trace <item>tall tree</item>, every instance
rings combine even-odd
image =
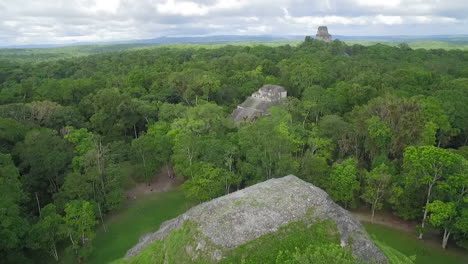
[[[234,173],[215,167],[208,163],[201,162],[194,165],[194,174],[184,185],[184,189],[188,197],[195,200],[199,202],[207,201],[220,196],[227,193],[229,190],[230,185],[238,184],[240,180]]]
[[[9,255],[24,246],[22,242],[29,228],[27,220],[24,217],[22,212],[21,203],[25,201],[27,195],[23,192],[19,176],[18,169],[15,167],[11,159],[10,155],[0,153],[0,258],[8,262],[10,258]]]
[[[422,146],[420,147],[409,147],[405,150],[404,157],[404,162],[403,166],[405,170],[405,186],[408,188],[413,188],[413,186],[418,186],[426,193],[423,207],[424,211],[421,223],[421,229],[418,237],[422,240],[424,231],[425,223],[428,213],[428,206],[432,201],[435,187],[442,181],[447,179],[451,175],[457,172],[458,168],[462,161],[462,157],[446,150],[431,146]]]
[[[42,208],[40,217],[37,223],[33,225],[31,229],[29,234],[31,243],[31,247],[35,249],[41,249],[45,251],[52,256],[57,262],[59,258],[57,247],[57,244],[61,242],[66,238],[66,234],[64,222],[63,217],[57,214],[55,205],[49,204],[43,208]]]
[[[168,134],[170,127],[167,123],[159,122],[150,126],[148,133],[132,141],[132,150],[134,151],[135,155],[134,159],[141,165],[144,177],[144,180],[149,181],[159,172],[164,165],[169,162],[172,152],[172,140]]]
[[[74,250],[79,262],[86,258],[92,253],[92,241],[95,237],[94,228],[97,222],[95,215],[95,208],[89,201],[75,200],[67,204],[65,208],[65,215],[64,220],[68,236],[70,240],[72,249]]]
[[[463,159],[457,171],[450,175],[448,177],[444,182],[440,183],[440,189],[443,194],[440,198],[444,201],[436,200],[428,204],[428,212],[430,213],[429,222],[434,226],[443,229],[442,248],[446,248],[448,240],[453,233],[465,234],[468,230],[467,221],[463,219],[465,213],[468,209],[468,164],[467,160]]]
[[[241,128],[239,132],[239,141],[241,152],[244,156],[247,163],[251,164],[256,171],[252,182],[259,181],[276,177],[281,177],[291,173],[295,173],[300,163],[294,159],[293,153],[298,152],[302,149],[304,142],[303,138],[295,132],[294,126],[290,123],[291,117],[286,110],[278,108],[270,108],[271,115],[261,118],[257,121]]]
[[[52,195],[58,192],[64,181],[65,174],[68,172],[73,155],[73,149],[71,145],[58,135],[56,131],[41,128],[29,131],[26,135],[24,141],[15,146],[14,152],[20,161],[19,165],[26,188],[32,195],[37,196],[41,204],[46,204],[52,202]],[[36,202],[34,202],[34,207],[36,206]]]
[[[371,209],[372,213],[371,217],[371,221],[373,224],[375,211],[382,207],[382,200],[387,192],[390,183],[391,177],[388,166],[384,164],[381,164],[370,172],[365,174],[365,182],[364,191],[362,197],[365,201],[371,205]]]
[[[358,180],[357,161],[351,158],[346,160],[341,163],[335,163],[333,166],[331,174],[330,174],[326,190],[335,201],[342,202],[346,208],[354,201],[356,193],[360,188],[360,184]]]

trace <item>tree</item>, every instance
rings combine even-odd
[[[15,120],[7,118],[0,118],[0,152],[9,153],[13,148],[15,144],[23,140],[27,130],[25,126],[19,122]]]
[[[171,123],[176,119],[184,117],[187,111],[187,106],[186,106],[182,104],[174,104],[164,103],[159,107],[158,117],[160,121]]]
[[[343,135],[347,133],[350,129],[351,128],[350,124],[343,120],[344,119],[339,116],[335,115],[326,115],[321,118],[318,124],[318,134],[323,137],[331,139],[334,143],[338,143],[338,141],[342,139]]]
[[[440,189],[444,195],[442,197],[445,201],[437,200],[428,204],[429,222],[434,226],[442,229],[443,231],[442,248],[445,249],[451,234],[456,233],[466,233],[468,229],[467,221],[463,219],[468,200],[468,162],[462,159],[459,171],[448,176],[448,177],[444,182],[440,183]]]
[[[195,200],[199,202],[207,201],[220,196],[227,193],[230,185],[234,184],[238,184],[240,180],[234,173],[221,169],[215,167],[211,164],[201,162],[194,165],[194,173],[192,177],[184,184],[184,189],[188,197]]]
[[[226,118],[226,114],[220,106],[210,103],[197,105],[189,110],[184,118],[177,119],[172,124],[169,134],[172,138],[174,143],[172,159],[177,175],[181,177],[192,177],[194,166],[197,162],[205,162],[214,164],[220,167],[224,166],[224,158],[225,154],[229,149],[226,145],[228,141],[227,133],[234,128],[233,120]]]
[[[253,183],[266,179],[270,179],[274,177],[281,177],[291,173],[295,173],[299,165],[292,154],[301,150],[304,143],[303,139],[298,134],[294,126],[290,123],[291,117],[286,110],[278,108],[270,108],[271,115],[262,118],[254,123],[248,124],[239,130],[239,142],[241,155],[245,156],[245,161],[252,165],[256,170],[253,181]]]
[[[331,172],[327,186],[327,192],[335,201],[344,203],[346,208],[354,199],[356,191],[361,187],[357,178],[357,160],[350,158],[340,163],[335,163],[332,168],[332,172]]]
[[[172,141],[169,135],[166,134],[170,131],[170,127],[167,123],[159,122],[150,126],[148,133],[132,141],[132,149],[135,154],[135,159],[142,167],[145,181],[150,181],[154,176],[170,159],[172,152]]]
[[[374,162],[385,162],[388,158],[389,151],[393,136],[392,132],[384,122],[380,121],[379,117],[373,116],[366,120],[367,130],[368,137],[366,138],[365,145],[369,152],[370,157]],[[376,166],[380,164],[378,164],[372,164]]]
[[[0,153],[0,257],[5,260],[9,258],[8,255],[16,249],[23,247],[22,242],[25,235],[29,228],[28,223],[22,214],[21,203],[26,200],[26,195],[23,191],[19,177],[18,169],[14,165],[11,159],[10,155]]]
[[[446,150],[431,146],[422,146],[420,147],[409,147],[405,150],[404,157],[403,166],[406,172],[405,180],[406,182],[406,187],[412,188],[412,185],[424,187],[426,195],[424,206],[424,212],[421,224],[421,230],[418,237],[422,240],[425,223],[428,213],[428,204],[432,202],[434,187],[452,174],[456,172],[457,168],[462,161],[462,157]]]
[[[101,220],[103,223],[102,210],[111,210],[119,207],[123,200],[122,179],[121,174],[115,171],[110,170],[118,170],[111,156],[109,144],[103,144],[101,137],[95,135],[87,131],[87,129],[75,129],[68,126],[68,133],[65,138],[75,145],[75,151],[76,155],[73,160],[73,173],[68,174],[66,181],[67,185],[62,191],[62,197],[68,197],[68,199],[91,199],[96,201]],[[77,176],[81,180],[68,178]],[[75,187],[72,183],[78,184]]]
[[[328,109],[326,103],[327,99],[326,94],[326,89],[319,86],[313,85],[315,86],[308,87],[304,90],[301,102],[301,107],[303,110],[303,126],[306,122],[310,117],[317,125],[319,118],[328,112]]]
[[[447,202],[447,203],[437,200],[430,203],[426,206],[428,213],[431,213],[429,217],[429,221],[432,225],[436,227],[440,227],[444,230],[442,244],[442,248],[445,249],[449,238],[452,232],[453,232],[452,228],[457,216],[457,210],[455,202]]]
[[[64,222],[63,218],[58,214],[57,214],[55,205],[51,204],[48,204],[41,210],[41,214],[38,222],[32,226],[29,234],[31,243],[31,247],[34,249],[42,249],[49,253],[57,262],[59,258],[57,248],[57,244],[66,238],[66,234]]]
[[[64,181],[64,176],[68,171],[73,155],[73,149],[71,145],[61,137],[57,135],[56,131],[41,128],[32,130],[27,133],[23,142],[19,143],[15,146],[14,153],[20,159],[19,167],[23,177],[26,190],[37,198],[42,204],[46,204],[52,201],[52,195],[58,192]],[[37,207],[35,201],[31,207]]]
[[[446,84],[447,88],[445,89],[439,90],[434,93],[434,97],[439,101],[441,106],[444,110],[448,117],[451,126],[459,131],[458,138],[459,138],[456,142],[460,145],[468,145],[468,104],[466,103],[468,99],[467,90],[468,92],[468,82],[466,78],[462,79],[456,79],[451,81]]]
[[[301,168],[299,171],[299,175],[305,180],[310,182],[319,187],[325,188],[327,182],[330,169],[330,167],[327,162],[331,160],[335,145],[331,139],[325,138],[318,136],[318,129],[314,128],[311,132],[307,141],[307,145],[305,146],[307,149],[304,153],[302,157]]]
[[[456,136],[456,131],[451,126],[449,119],[442,107],[436,98],[428,97],[426,98],[417,98],[420,106],[421,106],[423,115],[426,123],[425,128],[426,135],[421,138],[421,143],[425,145],[436,145],[439,147],[446,144],[451,136]]]
[[[80,262],[81,261],[91,254],[92,250],[92,246],[91,242],[95,235],[94,228],[97,223],[94,211],[95,211],[95,208],[90,201],[75,200],[68,203],[65,208],[65,215],[64,220],[66,228],[66,231],[72,245],[71,245]]]
[[[393,160],[400,160],[406,147],[417,144],[420,140],[425,127],[424,117],[421,112],[421,108],[414,100],[402,99],[395,96],[386,95],[382,97],[375,98],[369,101],[367,105],[356,107],[355,106],[350,116],[355,128],[352,133],[352,141],[347,144],[339,145],[342,152],[355,154],[359,157],[360,161],[368,163],[373,160],[368,159],[369,154],[381,154],[383,148],[388,149],[388,159]]]
[[[173,89],[173,90],[177,91],[178,95],[183,98],[187,105],[198,104],[199,98],[209,101],[212,95],[220,89],[220,81],[214,73],[205,71],[198,69],[188,69],[181,72],[176,72],[172,73],[169,77],[169,83]]]
[[[365,181],[366,185],[364,187],[364,191],[362,197],[365,201],[371,205],[371,209],[372,213],[371,218],[371,222],[373,223],[375,211],[376,209],[380,209],[382,205],[382,200],[384,196],[388,191],[388,188],[390,183],[391,177],[388,166],[384,164],[382,164],[375,168],[370,172],[365,174]]]
[[[99,90],[95,95],[89,95],[81,104],[84,112],[90,112],[90,124],[94,131],[98,132],[105,136],[115,139],[124,136],[134,136],[135,132],[135,125],[140,122],[141,117],[137,112],[137,108],[129,95],[121,93],[117,88]]]

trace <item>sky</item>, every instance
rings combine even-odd
[[[360,36],[468,34],[468,0],[284,0],[0,0],[0,45],[51,44],[59,44],[81,42],[95,42],[154,38],[164,36],[247,35],[315,35],[318,26],[327,25],[332,35]]]

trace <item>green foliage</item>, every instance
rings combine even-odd
[[[172,152],[172,143],[171,139],[167,134],[170,128],[170,127],[167,123],[159,122],[150,126],[147,134],[133,140],[132,143],[132,149],[136,163],[140,165],[139,168],[142,171],[143,179],[149,181],[154,178],[155,174],[160,171],[164,164],[170,161],[170,157]]]
[[[275,263],[279,264],[323,264],[334,263],[353,264],[360,263],[352,254],[350,250],[341,248],[338,244],[326,244],[324,245],[310,245],[302,251],[296,248],[296,251],[293,253],[287,252],[289,251],[279,253]]]
[[[43,128],[32,130],[27,133],[23,142],[17,143],[13,152],[20,160],[19,167],[24,179],[24,184],[27,191],[32,194],[37,194],[42,203],[49,203],[52,199],[52,195],[58,192],[64,181],[64,174],[68,171],[73,155],[72,148],[70,144],[62,138],[55,131],[48,129]],[[35,207],[35,203],[30,207]]]
[[[201,162],[194,164],[193,175],[184,185],[184,189],[188,198],[193,199],[200,202],[208,201],[212,199],[228,193],[231,185],[238,184],[240,183],[240,178],[233,173],[222,169],[217,168],[210,164]]]
[[[92,114],[90,117],[90,124],[92,128],[101,133],[113,138],[117,138],[131,132],[140,117],[138,115],[135,104],[129,95],[123,94],[117,89],[105,89],[98,91],[95,95],[90,95],[82,101],[82,107],[85,108],[92,109]]]
[[[422,217],[422,228],[427,216],[427,209],[426,205],[432,202],[441,183],[445,182],[449,178],[460,171],[463,159],[464,158],[447,150],[431,146],[421,146],[419,147],[408,147],[404,154],[403,166],[405,173],[402,184],[403,188],[401,192],[394,194],[399,198],[395,199],[397,208],[402,215],[406,215],[410,218],[420,217],[421,208],[423,208],[424,214]]]
[[[150,47],[135,45],[86,46],[51,49],[0,50],[0,126],[0,152],[11,154],[14,165],[18,167],[21,186],[18,191],[30,199],[9,203],[12,214],[35,226],[40,219],[38,208],[53,202],[58,215],[63,214],[66,205],[74,200],[85,200],[96,206],[101,217],[119,208],[123,201],[125,183],[141,180],[150,181],[165,163],[171,163],[178,177],[187,179],[186,190],[194,200],[206,200],[267,179],[292,173],[329,191],[334,198],[348,206],[359,206],[362,198],[376,209],[382,206],[408,219],[424,218],[425,204],[435,201],[456,204],[456,214],[448,229],[438,226],[460,244],[468,244],[463,219],[465,212],[462,160],[459,156],[446,154],[446,147],[456,149],[452,152],[466,157],[463,147],[468,143],[468,78],[467,52],[459,50],[412,50],[414,43],[406,45],[348,45],[340,41],[326,43],[308,38],[304,43],[294,40],[267,44],[241,43],[237,45],[173,45]],[[288,100],[257,120],[235,126],[228,114],[246,98],[266,83],[283,85],[288,91]],[[7,254],[21,263],[23,253],[44,254],[31,249],[28,243],[15,242]],[[22,232],[16,232],[18,241],[27,240],[28,226]],[[386,185],[385,192],[377,191],[379,184]],[[429,218],[436,212],[425,212]]]
[[[250,172],[241,172],[245,178],[250,178],[249,180],[254,183],[259,181],[276,177],[280,177],[295,172],[299,166],[298,162],[294,160],[292,153],[297,152],[304,143],[290,122],[291,117],[285,110],[277,108],[270,108],[271,116],[266,118],[261,118],[256,122],[246,125],[239,130],[239,144],[242,153],[245,153],[245,160],[257,170]]]
[[[345,207],[352,203],[355,198],[355,193],[360,189],[360,184],[358,180],[357,161],[354,159],[347,159],[341,163],[337,163],[333,165],[332,171],[329,177],[326,189],[329,195],[336,201],[342,202],[345,206]]]
[[[12,119],[6,118],[0,118],[0,152],[5,152],[3,153],[11,152],[15,144],[23,140],[26,133],[26,129],[24,125],[17,121]]]
[[[3,259],[10,259],[9,255],[14,252],[12,250],[18,247],[22,247],[21,243],[28,229],[28,223],[22,214],[21,203],[26,199],[26,195],[23,191],[19,177],[18,169],[14,165],[11,159],[10,155],[0,153],[0,257]]]
[[[344,249],[339,246],[339,234],[334,223],[327,221],[320,222],[309,225],[300,221],[289,223],[288,225],[281,227],[278,231],[267,234],[245,244],[231,250],[220,249],[207,240],[204,251],[223,250],[225,257],[219,263],[325,263],[330,256],[337,260],[349,261],[343,263],[358,263],[350,253],[349,249]],[[206,239],[197,230],[197,226],[193,223],[185,222],[182,228],[172,231],[164,240],[154,242],[135,257],[120,260],[114,263],[185,263],[189,262],[194,263],[210,263],[211,255],[201,253],[194,259],[190,257],[185,249],[190,246],[196,248],[198,239]],[[292,261],[290,262],[277,262],[279,261]],[[296,248],[295,252],[289,251]],[[301,261],[313,261],[311,262],[299,262]]]
[[[456,203],[452,202],[444,203],[444,202],[437,200],[427,205],[428,212],[432,213],[431,214],[429,218],[430,223],[436,227],[440,227],[447,228],[449,224],[450,226],[450,220],[454,219],[457,213]]]
[[[97,223],[95,213],[95,208],[90,202],[86,201],[74,200],[67,204],[65,208],[65,215],[64,220],[67,234],[71,242],[71,246],[79,260],[87,258],[92,252],[92,241],[95,236],[94,228]]]
[[[462,161],[462,157],[447,150],[431,146],[423,146],[419,147],[408,147],[405,152],[404,157],[404,167],[407,173],[407,181],[412,184],[416,183],[422,185],[428,185],[439,181],[446,178],[453,173],[456,172],[458,167]]]
[[[31,243],[31,248],[36,249],[41,249],[45,251],[52,256],[53,256],[56,261],[59,259],[57,247],[57,244],[65,239],[67,235],[65,228],[64,218],[58,214],[57,214],[55,205],[49,204],[41,209],[40,220],[34,225],[32,227],[29,234]]]
[[[368,203],[371,205],[372,212],[372,216],[371,221],[373,221],[375,210],[381,209],[382,205],[382,201],[385,195],[389,193],[388,189],[391,179],[391,177],[388,166],[384,164],[382,164],[375,168],[370,172],[365,174],[365,184],[363,193],[361,197]]]
[[[94,148],[93,134],[89,132],[86,128],[79,129],[75,129],[72,127],[67,127],[68,133],[64,138],[69,141],[75,145],[75,156],[72,162],[74,170],[79,172],[83,170],[86,166],[86,154]]]

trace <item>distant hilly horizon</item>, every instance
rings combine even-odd
[[[215,44],[250,41],[255,42],[269,42],[291,40],[299,40],[304,39],[306,35],[301,36],[299,35],[216,35],[212,36],[198,36],[180,37],[166,36],[149,39],[128,40],[120,41],[86,42],[65,43],[55,44],[35,44],[13,45],[8,45],[0,46],[0,49],[32,49],[66,47],[73,46],[96,45],[136,44],[147,45],[181,44],[204,44],[208,43]],[[333,39],[337,39],[345,41],[382,41],[405,42],[434,41],[439,41],[456,43],[461,44],[468,44],[468,35],[416,35],[412,36],[408,35],[380,36],[355,36],[333,35]]]

